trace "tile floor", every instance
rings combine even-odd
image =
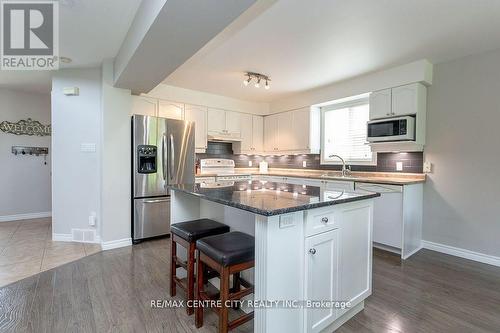
[[[101,249],[99,244],[90,244],[67,242],[56,242],[51,240],[51,219],[49,218],[7,222],[0,222],[0,286],[4,286],[11,283],[46,270],[53,268],[95,253],[99,252]]]

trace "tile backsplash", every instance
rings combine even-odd
[[[268,163],[270,168],[312,169],[329,170],[341,170],[341,165],[320,165],[320,154],[294,155],[270,155],[266,156],[260,155],[247,155],[233,154],[231,143],[213,142],[209,142],[207,152],[203,154],[197,154],[197,159],[212,158],[222,158],[233,159],[237,168],[248,168],[250,160],[253,168],[258,168],[260,162],[264,160]],[[423,173],[423,153],[419,152],[410,152],[406,153],[377,153],[377,165],[370,166],[362,165],[351,165],[352,171],[367,171],[390,172]],[[396,162],[402,162],[403,170],[397,172],[396,167]],[[303,167],[304,160],[307,166]]]

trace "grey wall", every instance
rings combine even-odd
[[[100,156],[101,130],[101,74],[100,69],[64,69],[54,72],[52,82],[52,121],[53,125],[52,142],[53,150],[52,171],[53,209],[52,230],[53,234],[71,234],[71,229],[90,229],[88,222],[89,215],[95,213],[97,217],[97,228],[100,224],[100,178],[101,160]],[[79,96],[64,96],[63,87],[79,87]],[[96,152],[81,152],[81,143],[90,143],[96,145]]]
[[[49,213],[51,208],[50,154],[47,159],[47,165],[45,165],[43,157],[29,156],[14,156],[11,152],[12,145],[22,145],[48,147],[51,155],[50,142],[50,136],[43,137],[33,136],[21,136],[0,132],[0,219],[8,219],[14,215],[37,213]],[[29,93],[4,89],[0,89],[0,122],[5,121],[16,122],[23,119],[31,118],[45,124],[50,124],[51,118],[50,94]]]
[[[495,256],[500,256],[500,210],[500,174],[498,168],[500,161],[500,50],[480,55],[472,56],[434,66],[434,83],[428,90],[427,138],[425,160],[434,163],[434,172],[428,175],[424,195],[424,225],[423,236],[426,240]]]

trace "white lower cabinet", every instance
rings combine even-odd
[[[374,246],[387,250],[401,254],[402,259],[407,259],[421,248],[422,225],[423,188],[422,184],[400,185],[395,185],[364,183],[356,182],[356,189],[381,193],[380,197],[374,199],[373,228],[373,238]]]
[[[373,204],[370,200],[362,202],[355,202],[332,207],[325,207],[306,211],[305,226],[305,233],[304,260],[305,266],[304,299],[310,301],[326,302],[330,301],[330,307],[305,307],[304,312],[304,318],[305,332],[330,332],[336,329],[339,321],[342,322],[342,316],[358,305],[372,293],[372,224]]]
[[[308,300],[333,302],[338,300],[339,296],[339,229],[326,232],[306,238],[305,244],[306,256],[305,266],[306,264],[305,299]],[[307,327],[306,332],[319,332],[332,323],[337,317],[337,309],[330,307],[322,308],[307,308],[305,312],[305,320]]]

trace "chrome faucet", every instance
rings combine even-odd
[[[345,160],[340,156],[335,154],[331,154],[333,155],[329,155],[329,159],[330,158],[336,157],[341,160],[342,164],[342,177],[346,177],[347,176],[350,174],[350,171],[346,166]]]

